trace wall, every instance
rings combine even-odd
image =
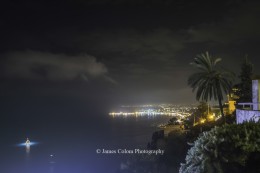
[[[258,80],[252,80],[252,103],[254,103],[253,106],[253,110],[259,110],[259,104],[256,104],[260,102],[259,91],[260,84]]]
[[[253,120],[256,122],[260,119],[260,111],[248,110],[244,110],[236,109],[236,118],[237,124],[240,124],[244,122],[244,121],[248,121]]]

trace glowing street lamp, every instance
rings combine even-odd
[[[200,122],[201,124],[205,123],[206,119],[201,119]]]

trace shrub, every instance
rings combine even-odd
[[[252,158],[257,164],[260,160],[259,154],[260,152],[260,123],[250,122],[238,125],[234,124],[230,125],[225,125],[221,127],[217,127],[213,128],[209,131],[202,133],[198,138],[192,145],[193,145],[188,151],[185,159],[186,163],[182,164],[179,171],[181,173],[212,173],[216,172],[220,173],[229,172],[260,172],[258,164],[252,166]],[[259,159],[258,161],[254,159]]]

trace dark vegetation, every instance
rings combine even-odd
[[[253,173],[260,172],[260,123],[249,122],[240,125],[235,124],[235,113],[224,116],[223,109],[223,93],[229,94],[231,90],[231,85],[232,73],[223,70],[217,65],[220,59],[214,59],[207,53],[199,55],[194,59],[193,65],[199,70],[189,78],[189,85],[195,90],[197,90],[197,100],[202,100],[198,107],[190,117],[183,122],[185,130],[173,131],[165,137],[162,131],[154,132],[151,142],[147,145],[148,149],[161,149],[165,150],[165,154],[160,156],[148,155],[135,156],[127,161],[120,173],[209,173],[227,173],[231,172],[238,173]],[[238,89],[234,93],[237,97],[236,102],[251,102],[252,98],[252,92],[251,88],[253,64],[246,58],[241,66],[240,83],[233,86]],[[218,100],[220,111],[223,118],[216,121],[208,121],[205,123],[194,123],[203,118],[206,119],[208,114],[212,113],[205,101],[213,99]],[[170,125],[179,125],[176,118],[171,118],[168,123]],[[180,165],[180,163],[185,163]]]
[[[237,88],[236,92],[234,94],[238,96],[237,102],[251,102],[252,100],[252,88],[253,70],[253,64],[249,61],[247,57],[246,57],[241,65],[241,71],[239,76],[238,76],[240,80],[240,83],[237,84],[233,87]]]
[[[260,123],[250,122],[249,123],[226,125],[221,127],[217,127],[213,128],[209,131],[201,133],[199,137],[192,145],[193,145],[189,150],[186,157],[186,163],[182,164],[180,169],[180,173],[192,173],[196,172],[203,173],[228,172],[245,173],[253,173],[260,172],[260,164],[253,164],[260,161]]]

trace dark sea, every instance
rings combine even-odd
[[[98,105],[94,105],[90,102],[65,102],[54,100],[47,100],[43,102],[40,100],[19,99],[14,99],[2,104],[1,108],[0,135],[0,173],[113,173],[120,169],[120,165],[129,158],[129,154],[97,154],[97,149],[115,150],[120,149],[139,149],[146,148],[147,144],[151,139],[152,134],[156,129],[158,124],[167,122],[170,117],[121,117],[113,118],[108,115],[109,108]],[[31,145],[29,149],[20,145],[25,142],[27,137],[30,139],[31,143],[35,142],[35,145]]]

